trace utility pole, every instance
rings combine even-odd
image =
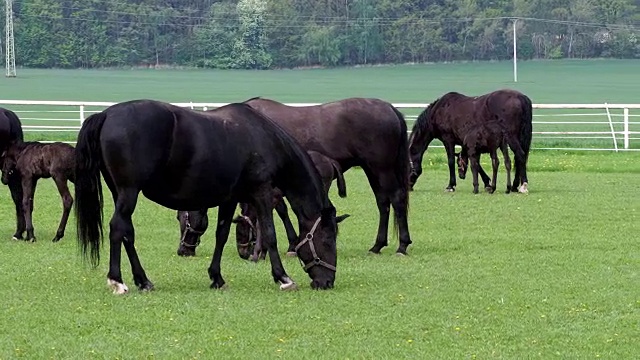
[[[6,77],[16,77],[15,55],[15,51],[14,44],[13,17],[12,4],[13,0],[5,0],[6,18],[5,23],[5,27],[6,41],[5,40],[6,49],[5,53],[6,57]]]
[[[513,70],[514,82],[517,82],[517,37],[516,24],[518,20],[519,19],[516,18],[512,19],[513,23]]]

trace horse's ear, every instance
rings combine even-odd
[[[350,217],[350,214],[342,214],[344,215],[337,216],[336,219],[336,223],[339,223],[346,219],[346,218]]]

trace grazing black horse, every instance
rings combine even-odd
[[[207,229],[208,225],[208,218],[207,211],[178,211],[177,218],[180,224],[180,241],[177,254],[181,256],[195,256],[197,247],[200,243],[200,239]],[[257,211],[253,205],[246,203],[240,203],[241,214],[232,220],[236,224],[236,240],[240,256],[247,260],[254,251],[258,229],[256,225],[257,219]],[[329,192],[333,179],[337,180],[338,193],[340,197],[346,197],[346,187],[343,175],[339,165],[334,160],[314,151],[307,151],[321,177],[325,194]],[[284,200],[284,194],[279,188],[273,188],[272,201],[273,207],[283,222],[289,243],[287,255],[295,256],[295,247],[298,242],[298,236],[289,217],[287,205]],[[260,247],[255,254],[266,255]],[[337,217],[338,222],[345,218]],[[252,260],[258,260],[257,256]]]
[[[461,179],[465,178],[470,159],[473,178],[473,193],[478,193],[478,174],[480,166],[479,162],[481,153],[489,153],[492,160],[492,165],[493,175],[491,184],[488,190],[491,193],[495,192],[496,188],[499,160],[497,154],[499,148],[502,152],[504,157],[507,176],[507,182],[506,193],[510,193],[511,189],[511,180],[510,176],[511,168],[511,162],[508,149],[508,137],[503,127],[496,121],[480,124],[471,128],[469,132],[463,140],[462,149],[461,153],[456,153],[456,157],[458,165],[458,172]]]
[[[514,90],[505,89],[495,91],[481,96],[471,97],[455,92],[449,92],[433,102],[419,115],[410,135],[411,188],[422,173],[422,159],[427,148],[433,139],[438,139],[442,141],[447,153],[450,178],[446,191],[455,191],[456,183],[454,165],[455,145],[462,145],[463,140],[471,128],[477,124],[495,120],[501,124],[507,132],[511,149],[514,153],[516,169],[511,191],[528,192],[528,183],[526,168],[532,137],[532,102],[526,95]],[[489,179],[483,169],[478,168],[486,187],[489,183]]]
[[[396,252],[405,255],[411,242],[408,225],[409,183],[409,155],[406,123],[402,114],[388,102],[378,99],[350,98],[315,106],[288,106],[270,99],[254,98],[245,102],[279,124],[300,143],[305,150],[317,151],[336,161],[344,173],[352,167],[360,166],[364,171],[375,196],[380,216],[376,240],[369,252],[380,253],[381,249],[388,245],[388,231],[390,207],[394,209],[394,223],[399,235],[399,245]]]
[[[269,254],[273,279],[285,290],[297,287],[286,273],[277,249],[271,206],[272,189],[275,185],[283,191],[298,219],[300,234],[305,234],[297,249],[297,255],[312,280],[311,287],[317,289],[333,288],[336,269],[336,229],[335,209],[324,192],[320,178],[309,157],[290,136],[273,122],[245,104],[231,104],[207,113],[195,111],[152,100],[137,100],[116,104],[86,119],[79,133],[76,149],[76,213],[78,224],[78,240],[85,257],[89,252],[92,265],[98,265],[102,232],[102,197],[100,173],[112,193],[115,209],[110,225],[110,264],[107,276],[109,285],[115,288],[115,293],[126,293],[128,289],[122,280],[120,265],[122,243],[131,264],[134,282],[142,290],[151,290],[153,286],[140,263],[135,246],[135,234],[131,218],[140,192],[156,203],[175,210],[192,210],[218,207],[215,250],[208,270],[212,288],[220,288],[226,285],[219,270],[223,248],[226,243],[235,209],[239,202],[250,202],[257,208],[261,232]]]
[[[74,202],[67,185],[67,181],[74,182],[75,160],[75,151],[73,146],[60,142],[48,144],[37,142],[15,142],[6,150],[2,170],[2,183],[6,185],[10,183],[12,177],[18,176],[21,181],[23,197],[22,202],[23,213],[26,224],[26,241],[36,242],[32,217],[34,197],[37,181],[42,178],[52,178],[54,181],[61,196],[63,205],[63,213],[55,236],[51,241],[56,242],[63,238],[69,215]]]

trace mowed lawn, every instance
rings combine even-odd
[[[340,226],[337,286],[331,291],[314,291],[296,259],[284,258],[286,269],[301,288],[298,292],[284,293],[272,282],[268,262],[252,263],[239,259],[232,235],[223,256],[222,269],[229,286],[223,291],[210,290],[207,272],[213,246],[212,229],[207,232],[195,258],[182,258],[175,255],[179,234],[174,212],[142,199],[134,215],[137,248],[149,276],[156,286],[154,293],[140,293],[134,289],[126,296],[112,295],[105,285],[109,245],[103,247],[101,264],[94,270],[81,262],[75,242],[73,216],[65,238],[58,244],[51,243],[62,208],[52,180],[42,181],[36,193],[34,218],[38,240],[35,244],[10,241],[14,223],[7,187],[1,187],[0,254],[2,313],[0,317],[0,358],[352,358],[634,358],[638,352],[638,320],[640,316],[640,298],[637,289],[640,266],[640,201],[637,192],[640,158],[639,154],[534,152],[530,161],[530,194],[503,194],[504,172],[501,168],[497,194],[473,194],[470,180],[460,181],[457,193],[444,193],[448,178],[442,149],[436,149],[425,156],[425,172],[411,195],[410,226],[414,243],[405,258],[393,255],[398,242],[393,236],[381,255],[366,254],[373,242],[377,225],[377,209],[361,169],[346,172],[348,199],[330,194],[339,212],[353,215]],[[128,285],[133,286],[128,261],[123,256],[123,275]],[[285,247],[283,233],[278,220],[281,254]],[[108,220],[113,210],[109,199],[104,209]]]

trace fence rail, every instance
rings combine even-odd
[[[640,104],[533,104],[534,149],[593,150],[640,151],[640,113]],[[22,120],[24,132],[47,133],[77,133],[86,117],[116,103],[110,102],[61,101],[11,100],[0,100],[0,105],[16,112]],[[417,114],[429,105],[428,103],[394,103],[393,105],[405,113],[407,122],[412,123],[417,118]],[[204,110],[216,108],[228,104],[226,103],[183,102],[173,104],[178,106]],[[312,106],[320,103],[286,103],[291,106]],[[51,140],[54,135],[47,135],[39,141]],[[562,146],[562,143],[578,144],[575,146]],[[601,110],[599,111],[583,112],[589,110]],[[631,109],[636,114],[631,114]],[[571,118],[577,119],[571,122]]]

